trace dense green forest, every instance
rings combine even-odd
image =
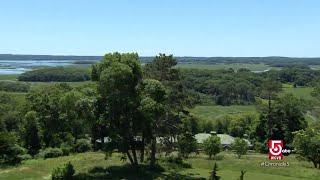
[[[221,105],[244,104],[249,104],[254,103],[256,99],[255,97],[259,97],[264,98],[263,92],[262,92],[266,83],[278,83],[278,87],[282,83],[288,83],[293,84],[294,87],[301,86],[316,86],[320,81],[320,75],[319,71],[303,67],[294,67],[290,68],[286,67],[281,70],[273,70],[262,73],[255,73],[245,69],[240,69],[236,71],[232,69],[210,70],[198,69],[183,69],[182,73],[184,76],[183,82],[186,88],[201,94],[209,95],[217,104]]]
[[[73,82],[86,81],[90,80],[90,75],[87,69],[77,68],[53,67],[49,67],[51,68],[45,68],[37,69],[30,71],[28,71],[20,75],[18,78],[19,81],[34,82]]]
[[[67,68],[62,67],[39,69],[27,72],[19,76],[17,81],[0,81],[0,164],[4,167],[30,165],[32,159],[40,163],[44,159],[77,157],[89,158],[100,157],[99,161],[115,162],[116,167],[95,167],[88,171],[75,172],[73,162],[54,168],[50,177],[54,179],[90,179],[125,178],[132,176],[134,180],[143,177],[171,179],[193,179],[193,175],[189,173],[177,173],[191,171],[194,166],[200,169],[201,163],[208,163],[212,169],[201,173],[198,178],[207,178],[219,171],[219,163],[225,167],[236,162],[241,164],[243,158],[261,158],[252,160],[257,163],[264,161],[268,150],[267,139],[281,139],[285,141],[285,147],[295,151],[288,159],[306,164],[303,170],[309,172],[308,177],[318,175],[314,169],[320,167],[320,123],[317,109],[320,99],[320,72],[312,69],[308,65],[318,65],[317,59],[308,58],[304,59],[275,57],[259,58],[202,58],[196,59],[162,54],[148,59],[145,64],[141,66],[141,59],[137,53],[108,53],[98,62],[90,67],[90,71],[73,67]],[[269,65],[283,67],[278,70],[256,73],[244,68],[211,70],[200,69],[176,68],[177,62],[194,63],[198,61],[205,63],[265,63]],[[193,111],[198,105],[208,105],[218,107],[255,106],[256,113],[238,113],[204,120]],[[283,86],[289,86],[293,89],[312,88],[312,101],[284,91]],[[230,146],[222,146],[222,138],[216,135],[230,135],[236,139]],[[196,136],[202,133],[212,135],[200,143]],[[242,163],[240,172],[243,173],[247,165]],[[61,82],[39,84],[38,82]],[[307,119],[308,114],[312,115],[312,120]],[[100,158],[102,152],[105,158]],[[67,83],[74,81],[78,83]],[[298,165],[293,166],[298,169]]]

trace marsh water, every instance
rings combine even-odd
[[[75,65],[78,60],[29,60],[25,59],[27,60],[0,60],[0,75],[7,74],[21,74],[25,72],[30,70],[39,68],[44,67],[49,67],[66,66]],[[265,72],[270,70],[270,68],[260,71],[254,71],[252,72],[258,73]]]
[[[0,60],[0,74],[20,74],[27,71],[38,68],[45,67],[51,67],[64,66],[68,66],[73,64],[77,61],[75,60]]]

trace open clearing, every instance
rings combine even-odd
[[[296,96],[307,100],[313,100],[315,99],[311,96],[311,92],[313,91],[313,88],[311,87],[301,87],[293,88],[292,85],[284,84],[283,85],[281,94],[287,93],[291,93]]]
[[[199,105],[192,109],[191,108],[191,113],[192,113],[198,117],[202,120],[215,120],[219,118],[223,117],[227,115],[232,115],[232,116],[236,115],[251,114],[256,114],[256,109],[254,105],[234,105],[230,106],[206,105]]]

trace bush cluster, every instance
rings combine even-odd
[[[59,148],[47,148],[45,149],[40,151],[38,155],[36,156],[41,157],[46,159],[47,158],[52,158],[56,157],[63,156],[63,151]]]
[[[59,167],[53,170],[52,175],[52,180],[72,180],[73,178],[73,176],[75,172],[73,165],[70,162],[66,164],[65,163],[64,167]]]
[[[0,91],[13,92],[28,92],[30,88],[30,85],[26,83],[11,81],[0,81]]]
[[[74,151],[79,153],[86,152],[92,150],[92,146],[90,142],[86,139],[79,139],[74,146]]]

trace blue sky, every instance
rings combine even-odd
[[[137,52],[141,55],[154,55],[161,52],[173,54],[179,56],[283,56],[306,57],[320,57],[320,1],[315,0],[172,0],[54,0],[2,0],[0,6],[0,53],[29,54],[87,55],[102,55],[107,52],[118,51],[122,52],[133,51]]]

